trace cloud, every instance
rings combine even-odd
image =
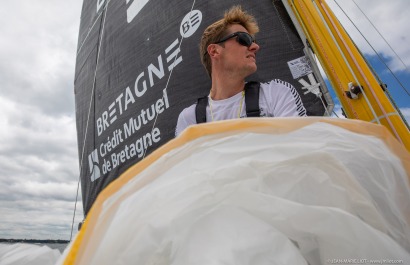
[[[362,52],[368,55],[375,55],[372,46],[386,60],[389,67],[394,71],[405,71],[410,72],[408,66],[410,66],[410,46],[402,43],[410,43],[410,38],[408,34],[408,27],[410,19],[406,12],[410,10],[410,1],[405,0],[387,1],[362,0],[348,1],[332,0],[327,2],[350,35]],[[361,32],[361,34],[347,18],[346,13]],[[363,36],[367,39],[371,46],[366,41]],[[401,58],[396,57],[397,53]],[[344,10],[342,11],[337,4]]]
[[[72,219],[74,208],[74,203],[65,201],[26,199],[28,200],[22,200],[10,202],[5,206],[1,207],[2,221],[0,224],[1,237],[8,238],[24,238],[47,239],[64,239],[68,240],[70,236]],[[82,215],[81,200],[77,204],[76,216],[78,217]],[[76,221],[74,224],[74,235],[77,231],[77,226],[80,219],[76,217]]]
[[[49,115],[55,115],[72,113],[73,99],[73,83],[74,61],[78,31],[79,19],[73,22],[73,18],[79,18],[79,0],[58,2],[47,0],[37,2],[23,1],[8,1],[2,4],[2,10],[5,10],[0,17],[0,29],[2,34],[0,44],[0,75],[1,85],[0,96],[6,96],[20,105],[34,106]]]
[[[4,98],[0,98],[3,114],[0,121],[1,127],[0,149],[2,153],[0,157],[3,166],[0,170],[1,174],[15,177],[26,177],[34,174],[34,179],[66,179],[78,174],[77,147],[74,116],[58,116],[58,117],[47,115],[37,108],[24,105],[20,106],[14,102]],[[36,172],[44,172],[47,174],[40,176],[35,176]]]
[[[0,238],[56,238],[68,239],[70,232],[79,174],[74,102],[74,77],[76,50],[82,0],[64,1],[40,0],[36,2],[17,0],[2,3],[0,22],[0,104],[1,108],[0,119],[0,213],[2,219],[0,226]],[[76,225],[82,218],[81,195],[77,204],[77,212]]]
[[[410,124],[410,108],[401,108],[400,111],[404,117],[408,124]]]
[[[74,117],[62,115],[58,116],[48,115],[40,109],[33,106],[21,105],[6,98],[0,98],[3,115],[0,116],[0,130],[1,134],[0,143],[0,201],[0,216],[2,216],[2,225],[0,225],[0,237],[23,238],[54,238],[68,239],[71,225],[79,173],[76,134]],[[82,219],[81,195],[78,204],[77,223]]]

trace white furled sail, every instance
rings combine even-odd
[[[56,249],[51,249],[50,247],[31,244],[15,243],[17,244],[0,244],[0,265],[52,265],[56,263],[62,254]]]
[[[410,155],[384,127],[360,121],[325,118],[255,118],[209,123],[190,127],[179,137],[169,142],[132,167],[106,188],[96,200],[83,227],[61,260],[61,264],[270,264],[329,264],[342,261],[351,262],[389,261],[401,264],[410,264]]]

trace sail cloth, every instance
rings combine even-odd
[[[42,246],[38,245],[21,243],[9,244],[0,243],[0,265],[53,265],[57,262],[61,255],[58,249],[52,249],[46,245]]]
[[[179,137],[171,141],[131,168],[102,192],[87,217],[86,222],[60,264],[138,264],[324,264],[348,262],[357,264],[372,260],[387,260],[402,264],[410,264],[410,155],[383,126],[358,121],[326,118],[253,118],[209,123],[190,127]]]
[[[314,72],[310,61],[303,52],[304,46],[283,5],[279,0],[247,1],[139,0],[121,1],[95,0],[84,0],[81,18],[75,76],[75,95],[79,153],[81,169],[82,196],[84,207],[84,213],[88,212],[99,192],[127,169],[148,154],[174,137],[176,124],[179,113],[186,107],[194,103],[196,99],[209,93],[210,80],[200,62],[199,53],[199,41],[203,31],[211,23],[222,18],[224,11],[238,4],[256,17],[261,30],[256,37],[261,48],[257,55],[258,72],[248,80],[267,81],[278,78],[291,83],[298,91],[309,115],[323,116],[326,112],[323,104],[330,108],[332,101],[323,97],[323,101],[312,93],[307,93],[306,84],[317,87],[320,74]],[[328,92],[322,82],[319,92],[324,95]]]

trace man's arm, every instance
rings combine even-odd
[[[263,84],[268,86],[264,91],[266,94],[266,100],[268,101],[268,105],[271,109],[270,111],[274,117],[279,117],[306,116],[306,110],[300,97],[298,93],[294,87],[290,84],[282,80],[276,79],[267,84]]]

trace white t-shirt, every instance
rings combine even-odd
[[[290,84],[279,79],[275,79],[267,83],[260,83],[259,107],[261,112],[261,117],[281,117],[302,116],[306,116],[306,110],[296,89]],[[213,100],[208,97],[208,104],[206,108],[206,122],[240,118],[246,117],[246,109],[244,96],[242,92],[241,92],[229,98],[221,100]],[[175,133],[177,137],[184,129],[193,124],[196,124],[196,115],[195,113],[196,103],[182,110],[179,116]]]

